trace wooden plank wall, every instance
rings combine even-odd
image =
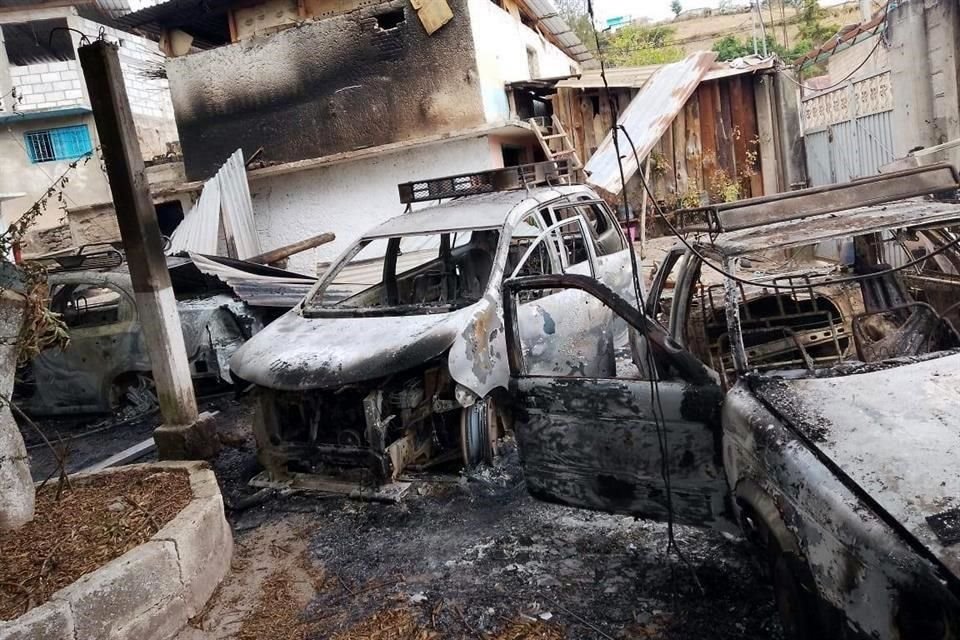
[[[675,119],[670,130],[662,137],[651,153],[651,173],[654,191],[659,201],[669,209],[686,207],[763,195],[762,163],[754,86],[757,76],[741,75],[702,83]],[[608,101],[600,97],[600,91],[559,88],[554,99],[554,110],[570,133],[581,157],[585,162],[608,133],[611,121]],[[636,93],[636,89],[615,89],[620,110],[624,109]],[[634,177],[628,187],[631,203],[638,203],[642,192],[638,177]],[[775,159],[768,157],[767,162],[775,163]]]

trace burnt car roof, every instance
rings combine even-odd
[[[960,203],[933,201],[921,199],[910,199],[873,206],[868,206],[722,233],[718,234],[711,242],[707,235],[694,242],[700,248],[722,256],[733,257],[765,250],[809,245],[817,242],[888,229],[929,224],[940,224],[954,220],[960,225]]]
[[[504,226],[517,206],[531,199],[530,208],[565,195],[580,193],[592,194],[588,187],[580,185],[567,186],[543,187],[521,190],[504,191],[460,198],[394,217],[365,233],[363,237],[368,239],[394,236],[469,230],[498,228]]]

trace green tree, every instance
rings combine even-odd
[[[605,60],[611,66],[619,67],[663,64],[678,61],[684,57],[683,49],[670,42],[675,32],[672,28],[660,25],[654,26],[646,26],[631,24],[621,28],[606,37],[603,47]]]
[[[750,36],[743,39],[731,34],[714,42],[712,50],[718,54],[718,61],[728,61],[754,54],[753,41]],[[793,56],[792,52],[785,49],[772,35],[768,34],[766,38],[767,49],[768,53],[778,55],[781,59],[788,60]],[[763,43],[758,41],[758,52],[762,54],[763,50]]]
[[[555,0],[558,12],[574,33],[585,46],[596,56],[597,48],[596,44],[597,38],[587,10],[586,0]],[[601,41],[603,37],[601,33]]]
[[[673,12],[675,16],[679,16],[683,9],[680,0],[672,0],[670,7],[671,11]]]

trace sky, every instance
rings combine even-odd
[[[597,16],[601,21],[611,17],[629,15],[635,18],[640,17],[646,17],[656,20],[664,19],[673,16],[670,8],[671,0],[594,0],[594,5]],[[680,0],[684,9],[689,9],[705,7],[717,7],[720,0]],[[841,0],[821,0],[822,5],[838,4]],[[745,0],[736,4],[749,4],[749,0]]]

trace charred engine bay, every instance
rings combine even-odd
[[[697,528],[678,527],[676,537],[689,565],[667,554],[667,526],[626,517],[604,515],[535,501],[527,494],[515,448],[509,442],[495,464],[459,476],[425,476],[399,504],[384,504],[305,494],[280,495],[248,509],[228,511],[239,549],[269,559],[281,552],[261,541],[263,532],[282,526],[298,532],[310,570],[323,577],[323,583],[298,612],[299,620],[311,622],[309,638],[368,637],[349,632],[386,611],[403,610],[437,638],[505,638],[504,631],[516,619],[546,621],[570,639],[633,638],[689,639],[702,638],[780,639],[781,633],[772,594],[747,542]],[[226,449],[213,464],[229,505],[240,506],[251,491],[245,481],[256,469],[249,441],[244,447]],[[250,593],[251,602],[262,594]]]

